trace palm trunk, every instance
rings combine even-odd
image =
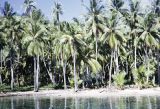
[[[37,62],[36,57],[34,57],[34,91],[37,92],[37,86],[36,81],[37,77],[36,79],[37,74],[37,70],[36,72],[37,68],[37,64],[36,60]]]
[[[53,76],[51,72],[51,66],[49,61],[48,65],[49,67],[48,69],[45,61],[43,58],[43,62],[48,74],[51,81],[54,86],[54,82],[55,83]]]
[[[64,82],[63,80],[64,84],[64,89],[67,89],[66,82],[66,61],[64,61],[63,57],[63,53],[61,51],[61,58],[63,70],[63,78]]]
[[[128,66],[128,60],[126,60],[126,73],[128,76],[129,78]]]
[[[116,75],[119,71],[119,67],[118,60],[118,49],[116,46],[115,55],[116,60],[115,58],[116,70]]]
[[[75,50],[73,56],[74,69],[74,82],[75,92],[78,91],[77,79],[76,68],[76,55]]]
[[[136,60],[137,54],[137,48],[135,44],[134,51],[134,57],[135,61],[134,59],[134,64],[135,72],[137,68],[136,65],[137,61],[136,63],[137,58]]]
[[[39,54],[37,57],[37,69],[36,73],[37,71],[36,75],[36,79],[37,91],[36,89],[37,93],[39,89],[39,75],[40,71],[39,62]]]
[[[10,64],[11,76],[11,90],[13,90],[14,86],[14,79],[13,66],[12,59],[10,60]]]
[[[158,66],[157,64],[158,68],[158,83],[160,86],[160,51],[158,49],[157,61],[158,59],[157,63],[158,61]]]
[[[66,62],[64,62],[63,65],[63,72],[64,84],[64,89],[67,89],[66,82]]]
[[[0,85],[2,85],[3,84],[2,79],[1,73],[0,75]],[[2,70],[1,69],[1,71],[2,71]]]
[[[0,50],[1,60],[1,65],[0,78],[0,85],[2,85],[3,84],[1,74],[2,76],[2,63],[3,65],[2,60],[2,50]]]
[[[111,51],[111,59],[110,63],[109,76],[109,89],[111,87],[111,83],[112,73],[112,67],[113,55],[113,51]]]
[[[114,63],[114,76],[116,74],[116,70],[115,65],[116,61],[115,63],[116,57],[116,52],[114,48],[113,57],[114,61],[113,59]]]
[[[12,54],[13,48],[13,39],[11,39],[10,48],[11,46],[10,53],[10,64],[11,78],[11,90],[13,90],[14,86],[14,78],[13,65],[13,52]],[[13,36],[13,32],[11,32],[12,37]]]
[[[89,69],[88,65],[86,69],[87,71],[87,75],[89,75]]]
[[[97,61],[98,53],[98,39],[96,34],[96,59]]]
[[[146,53],[147,65],[147,72],[149,73],[150,68],[149,67],[149,63],[150,65],[149,61],[149,57],[146,49]],[[147,81],[146,81],[148,85],[149,81],[149,75],[147,75]]]

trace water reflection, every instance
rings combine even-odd
[[[117,97],[99,98],[77,98],[79,97],[71,98],[57,98],[50,96],[46,97],[36,96],[30,96],[28,97],[7,97],[5,98],[1,97],[0,100],[0,109],[156,109],[160,108],[160,97],[152,97],[148,96],[144,97]]]

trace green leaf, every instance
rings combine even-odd
[[[27,49],[27,53],[32,56],[34,53],[33,52],[35,43],[34,45],[34,42],[31,42],[28,47]]]
[[[145,40],[147,33],[147,31],[144,31],[140,36],[141,41],[142,40]]]
[[[109,44],[111,48],[114,48],[116,46],[117,42],[117,41],[115,37],[116,36],[112,34],[109,39]]]

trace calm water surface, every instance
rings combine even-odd
[[[116,97],[98,98],[60,98],[56,98],[52,96],[48,96],[44,97],[40,96],[30,96],[28,97],[1,97],[0,100],[0,109],[160,109],[160,97],[120,97]]]

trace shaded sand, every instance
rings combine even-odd
[[[127,89],[123,90],[111,89],[104,88],[100,89],[91,89],[81,90],[77,92],[73,92],[75,91],[73,89],[61,90],[42,90],[38,92],[29,91],[25,92],[16,92],[4,93],[0,93],[0,97],[17,96],[32,96],[36,95],[41,96],[45,96],[62,97],[100,97],[117,96],[160,96],[160,89],[159,87],[157,88],[152,88],[140,90],[136,89]]]

